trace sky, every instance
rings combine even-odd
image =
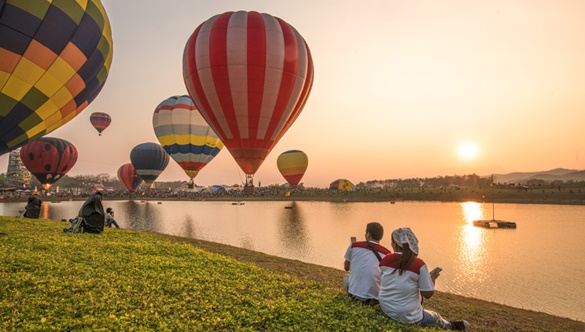
[[[558,168],[585,170],[585,0],[542,1],[538,0],[419,1],[375,0],[358,1],[332,0],[260,1],[146,0],[136,1],[102,0],[112,26],[114,49],[113,62],[105,85],[98,97],[74,119],[48,135],[68,140],[78,148],[79,159],[68,175],[108,173],[114,176],[121,165],[130,162],[130,150],[142,142],[157,142],[152,125],[152,114],[159,103],[171,96],[187,94],[182,75],[182,59],[184,46],[195,28],[214,15],[237,10],[256,11],[279,17],[297,29],[311,49],[315,71],[312,91],[300,116],[271,152],[255,175],[255,182],[264,185],[286,183],[275,165],[278,154],[291,149],[303,150],[309,156],[309,166],[301,182],[310,187],[325,187],[340,177],[356,183],[373,180],[454,175],[543,171]],[[195,178],[196,185],[232,184],[245,182],[245,175],[227,150],[223,149]],[[106,112],[112,116],[112,124],[99,136],[88,120],[92,112]],[[189,180],[181,168],[172,159],[158,181]],[[5,172],[9,157],[0,155],[0,172]]]

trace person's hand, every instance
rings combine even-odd
[[[434,283],[436,279],[437,279],[440,274],[440,271],[437,269],[435,269],[430,272],[431,279],[433,282]]]

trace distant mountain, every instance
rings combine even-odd
[[[494,180],[498,182],[525,183],[529,180],[536,180],[534,179],[543,180],[549,182],[557,180],[567,181],[571,180],[578,181],[585,181],[585,171],[574,170],[570,169],[558,168],[547,171],[531,172],[517,172],[505,174],[494,174]]]

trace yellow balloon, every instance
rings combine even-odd
[[[308,157],[303,151],[297,150],[290,150],[282,153],[277,159],[277,166],[280,172],[290,185],[294,188],[298,185],[306,170],[308,166]]]

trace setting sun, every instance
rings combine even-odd
[[[466,143],[462,145],[459,148],[458,152],[460,157],[466,159],[471,159],[477,156],[479,151],[478,146],[472,143]]]

